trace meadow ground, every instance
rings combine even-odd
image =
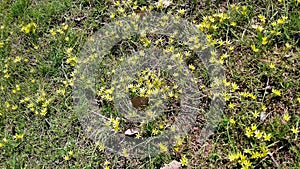
[[[174,160],[178,161],[183,168],[300,168],[300,144],[299,140],[300,124],[300,74],[300,0],[227,1],[171,0],[150,1],[78,0],[1,0],[0,5],[0,168],[160,168]],[[185,137],[177,139],[169,150],[163,143],[159,144],[160,153],[144,158],[129,158],[124,147],[121,154],[111,153],[106,145],[89,137],[86,130],[93,132],[93,128],[86,128],[80,120],[80,114],[74,113],[73,92],[78,79],[85,79],[78,75],[78,66],[82,63],[80,52],[90,36],[105,26],[125,16],[145,16],[152,12],[157,12],[170,15],[187,20],[203,33],[205,40],[204,46],[213,48],[209,63],[224,67],[225,77],[216,81],[210,80],[206,71],[193,51],[202,40],[196,37],[188,37],[196,43],[192,49],[187,47],[185,43],[176,40],[176,34],[162,36],[147,32],[123,40],[112,48],[96,72],[98,85],[91,91],[95,93],[101,116],[108,119],[106,125],[117,133],[124,133],[129,125],[114,105],[114,93],[119,91],[111,86],[111,75],[117,72],[115,68],[133,52],[154,46],[170,53],[175,53],[175,59],[186,63],[189,70],[196,78],[190,80],[197,83],[202,96],[198,114],[195,125],[191,128]],[[171,78],[177,74],[159,74],[154,70],[147,70],[142,71],[130,83],[126,91],[138,109],[147,109],[149,98],[154,92],[161,92],[169,107],[182,108],[177,103],[182,91]],[[211,88],[216,85],[225,87],[220,95],[225,105],[215,130],[204,142],[200,142],[198,137],[205,122],[205,113],[213,99]],[[134,124],[139,130],[134,137],[145,138],[161,135],[176,118],[180,112],[172,109],[159,119],[151,120],[152,114],[147,114],[148,119],[139,124]]]

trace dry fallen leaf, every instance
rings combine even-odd
[[[147,106],[149,101],[149,98],[137,96],[137,97],[132,98],[131,101],[133,107],[137,109],[142,109],[142,108]]]

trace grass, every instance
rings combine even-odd
[[[234,2],[224,1],[187,1],[175,0],[168,7],[160,6],[154,1],[121,2],[117,1],[83,0],[72,1],[68,0],[59,1],[3,0],[0,4],[0,144],[0,168],[160,168],[174,160],[181,162],[183,168],[300,168],[299,122],[300,92],[299,64],[300,24],[299,0],[271,0]],[[226,102],[222,117],[214,133],[202,144],[198,138],[206,116],[199,112],[196,122],[182,142],[165,151],[164,146],[160,145],[161,152],[154,156],[143,158],[131,158],[110,152],[108,148],[86,135],[86,127],[81,123],[79,115],[75,113],[73,96],[75,71],[79,62],[80,52],[90,36],[105,26],[126,14],[136,13],[144,15],[143,9],[179,16],[193,23],[206,35],[207,43],[216,50],[217,56],[213,62],[224,67],[226,79],[223,79],[222,84],[226,89],[222,96]],[[109,125],[117,132],[123,133],[129,125],[140,127],[142,138],[160,134],[179,113],[172,108],[159,119],[141,124],[137,123],[133,124],[126,121],[116,109],[110,94],[113,68],[121,64],[121,60],[128,56],[135,50],[140,50],[153,45],[161,38],[162,42],[157,43],[159,48],[169,50],[173,47],[177,53],[186,57],[185,61],[193,73],[199,78],[198,83],[204,95],[200,109],[207,110],[211,100],[210,85],[214,83],[209,80],[201,62],[192,51],[188,57],[189,49],[180,42],[176,42],[176,37],[160,37],[159,35],[146,34],[125,39],[115,46],[101,64],[97,76],[99,84],[95,89],[99,106],[102,107],[101,114],[110,120]],[[178,108],[176,97],[180,95],[174,84],[170,74],[159,74],[150,71],[154,76],[149,84],[146,72],[130,82],[136,87],[130,89],[130,99],[136,96],[148,97],[138,87],[161,90],[166,96],[168,107]],[[155,80],[163,83],[152,88],[148,86]]]

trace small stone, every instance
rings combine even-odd
[[[163,169],[181,169],[181,165],[180,162],[179,162],[175,160],[174,160],[168,164],[165,164],[164,167],[160,168]]]

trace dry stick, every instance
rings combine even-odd
[[[271,158],[273,162],[274,162],[278,169],[280,166],[276,160],[274,159],[273,154],[279,151],[281,149],[285,147],[283,146],[280,147],[271,153],[268,153],[268,154]],[[266,160],[266,159],[268,156],[264,157],[254,168],[255,168],[261,163]]]
[[[273,154],[274,153],[269,153],[268,155],[270,156],[272,160],[275,164],[277,167],[278,169],[280,166],[276,160],[274,159]]]

